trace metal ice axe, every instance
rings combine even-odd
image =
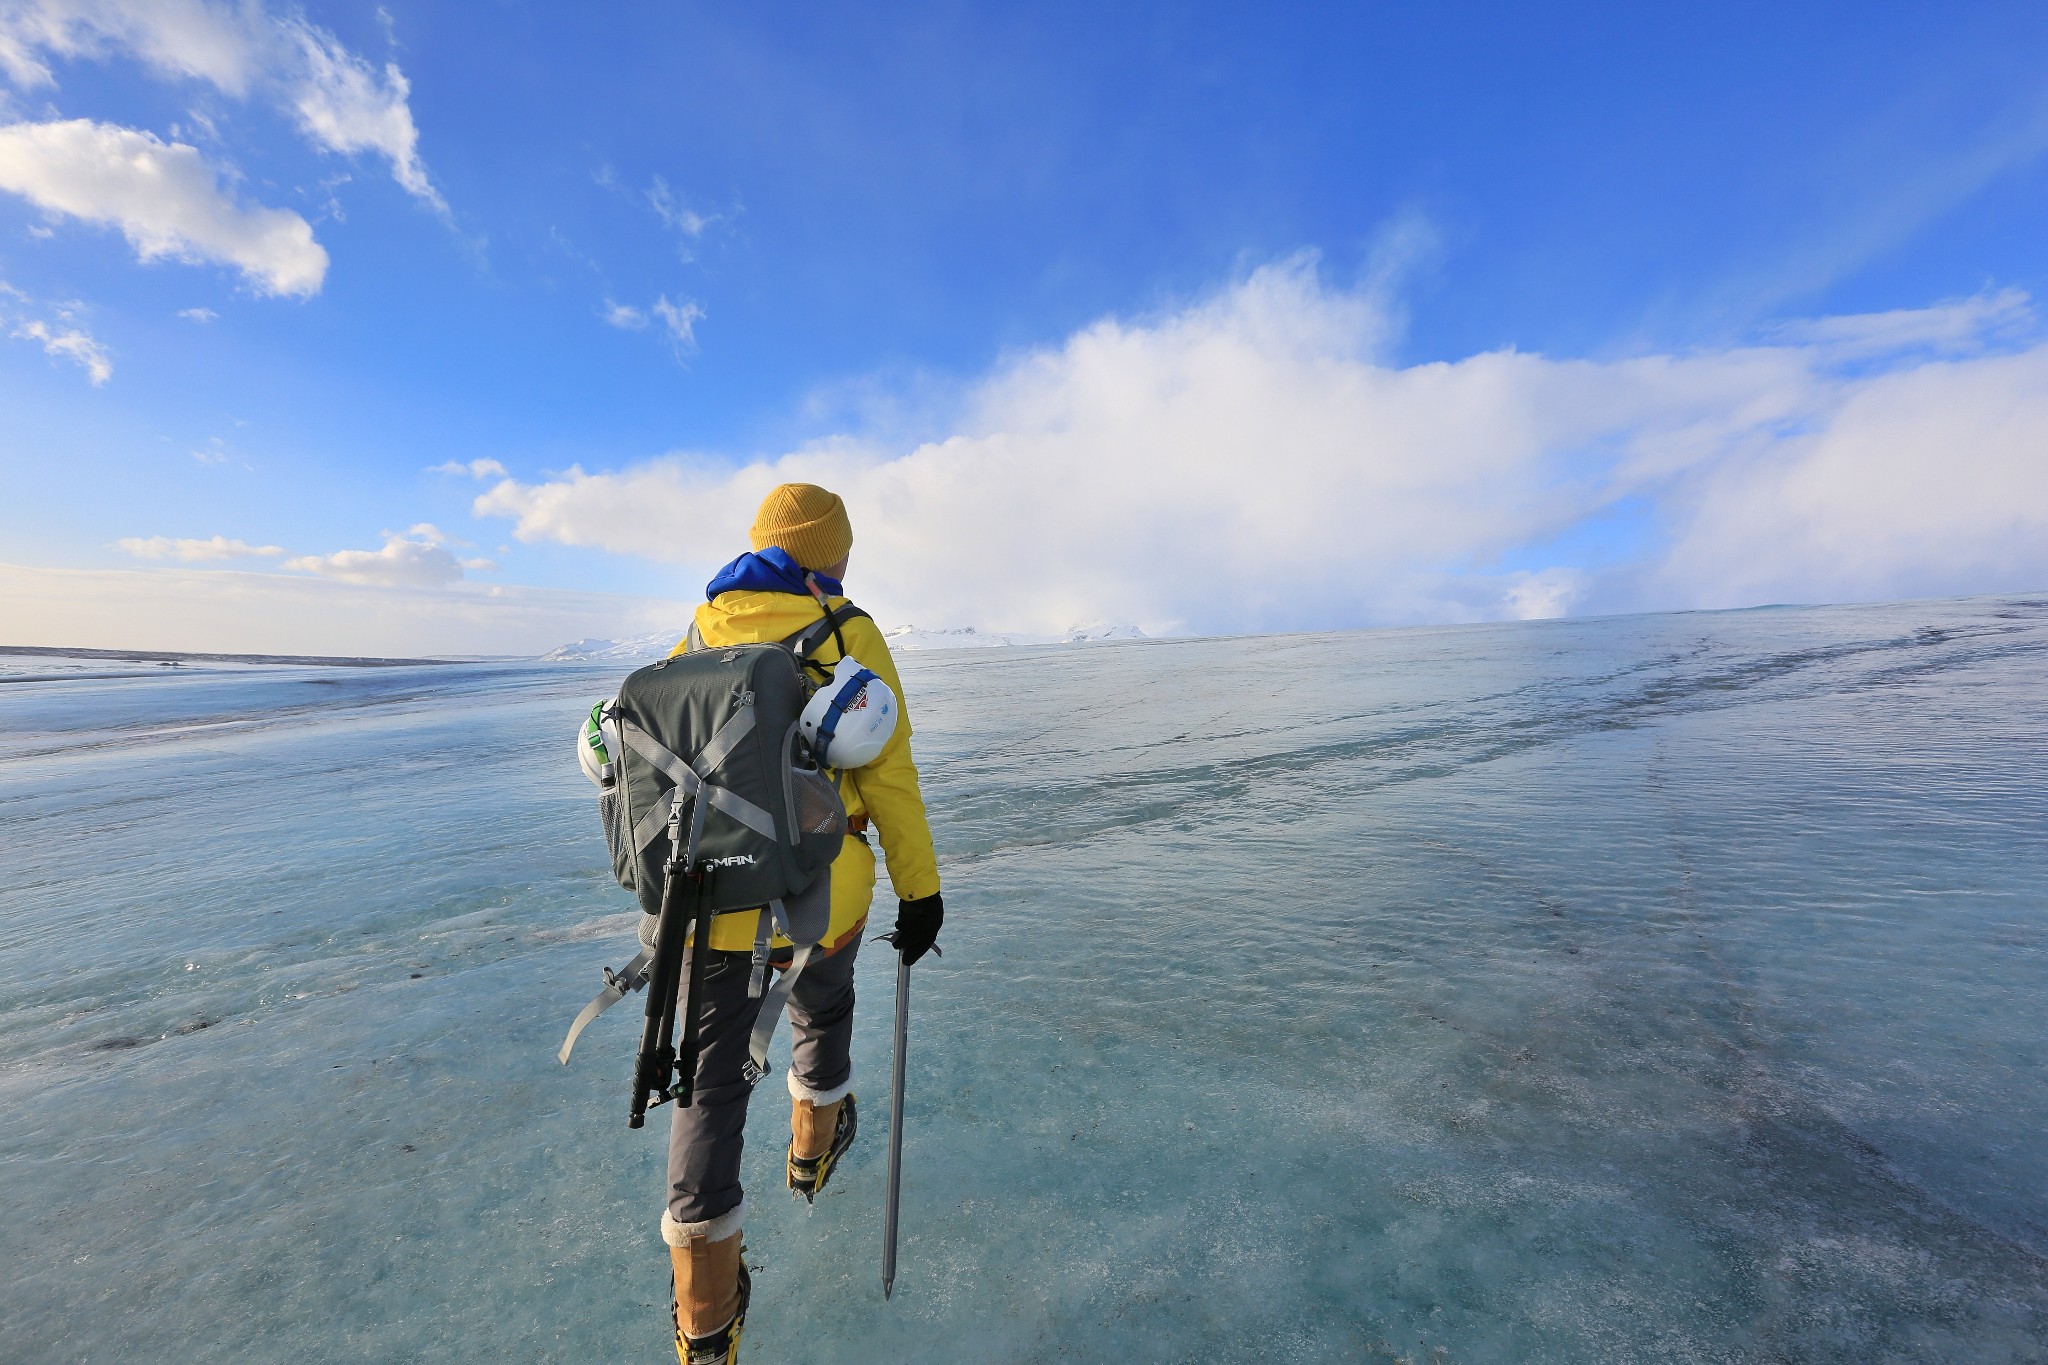
[[[910,965],[904,961],[899,947],[892,1069],[891,1113],[882,1277],[885,1300],[891,1298],[896,1272],[897,1258],[909,995]],[[880,941],[895,943],[894,932],[880,936]],[[937,955],[940,951],[935,943],[930,950]]]

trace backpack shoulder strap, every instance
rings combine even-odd
[[[849,602],[780,641],[780,645],[793,651],[800,662],[808,662],[812,652],[827,635],[834,634],[845,624],[855,619],[871,618],[868,613]]]
[[[685,639],[685,652],[698,652],[706,649],[706,644],[697,624],[693,618]]]

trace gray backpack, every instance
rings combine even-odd
[[[701,858],[719,869],[711,910],[720,912],[783,901],[805,890],[839,853],[847,819],[834,782],[811,762],[797,720],[812,693],[791,650],[772,642],[693,651],[642,668],[626,678],[610,711],[623,748],[613,764],[614,785],[599,796],[615,874],[649,915],[659,914],[664,872],[674,852],[669,832],[678,805],[690,811],[683,827],[694,831],[691,863]]]
[[[802,966],[830,926],[830,866],[842,847],[848,820],[834,779],[813,761],[797,722],[816,685],[806,667],[817,644],[862,612],[848,604],[783,641],[708,648],[692,626],[689,651],[641,668],[628,676],[607,712],[620,740],[598,799],[615,876],[641,903],[641,951],[622,969],[606,972],[607,987],[578,1016],[558,1055],[565,1064],[581,1031],[614,1002],[645,984],[671,862],[716,868],[709,908],[712,913],[759,907],[749,994],[767,996],[755,1032],[749,1079],[765,1074],[766,1046]],[[795,945],[792,960],[772,989],[764,985],[771,937],[778,928]]]

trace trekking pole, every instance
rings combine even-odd
[[[884,1238],[883,1281],[885,1300],[891,1297],[896,1272],[903,1130],[910,967],[899,952],[896,993],[890,1132]]]

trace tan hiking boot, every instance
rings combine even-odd
[[[738,1348],[750,1295],[750,1278],[743,1259],[743,1237],[738,1232],[716,1243],[701,1237],[688,1237],[682,1246],[671,1246],[676,1347],[680,1365],[736,1365]]]
[[[787,1182],[790,1189],[812,1202],[825,1185],[839,1157],[853,1141],[857,1131],[857,1110],[855,1098],[850,1092],[840,1100],[818,1106],[803,1098],[794,1098],[792,1114],[792,1141],[788,1152]]]

